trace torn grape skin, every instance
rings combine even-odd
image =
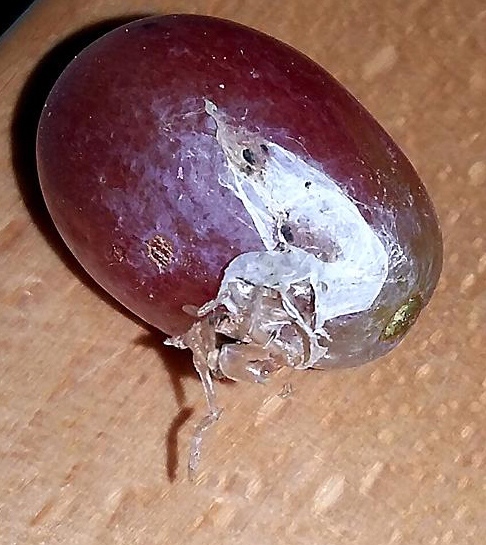
[[[326,366],[326,361],[332,358],[332,338],[326,330],[326,324],[334,318],[370,311],[387,281],[389,269],[394,272],[409,260],[395,239],[393,216],[380,233],[375,233],[362,217],[356,205],[324,172],[313,167],[296,155],[250,131],[243,129],[236,120],[219,111],[217,105],[205,99],[205,112],[216,122],[215,136],[226,158],[227,174],[218,182],[233,192],[244,205],[266,249],[262,251],[241,253],[226,266],[217,297],[199,308],[196,314],[201,320],[190,329],[204,331],[202,346],[194,346],[194,338],[186,343],[187,333],[166,342],[203,354],[212,375],[219,375],[236,380],[263,381],[269,373],[283,366],[301,369]],[[312,240],[299,241],[298,232],[312,233]],[[219,335],[232,340],[223,344],[217,341]]]

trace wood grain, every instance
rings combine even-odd
[[[486,13],[482,0],[349,1],[212,0],[208,2],[140,0],[39,0],[18,24],[0,40],[0,300],[2,315],[0,326],[0,544],[178,543],[299,544],[480,544],[486,542],[486,376],[484,343],[486,314],[486,154]],[[201,470],[195,483],[186,481],[185,461],[192,428],[204,407],[203,393],[186,355],[162,348],[160,336],[132,318],[93,284],[64,248],[45,211],[36,176],[34,143],[37,119],[48,90],[71,57],[92,40],[119,23],[146,14],[196,11],[228,18],[256,27],[301,49],[337,76],[387,128],[414,162],[436,204],[446,241],[444,271],[437,294],[414,330],[392,355],[362,368],[331,373],[313,372],[283,374],[268,386],[219,384],[220,403],[225,407],[224,417],[207,439]],[[285,381],[294,387],[290,397],[277,397]]]

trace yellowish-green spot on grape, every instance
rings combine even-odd
[[[421,295],[414,295],[407,300],[394,314],[382,332],[380,339],[383,341],[390,341],[395,340],[404,334],[413,324],[416,320],[423,306]]]

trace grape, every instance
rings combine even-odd
[[[300,369],[359,365],[383,355],[398,344],[429,300],[438,280],[442,262],[442,239],[433,206],[413,167],[389,136],[370,115],[336,80],[310,59],[275,39],[235,23],[204,16],[178,15],[144,19],[110,32],[83,51],[65,70],[51,92],[41,116],[37,144],[39,177],[49,211],[66,244],[93,278],[128,309],[170,336],[170,344],[192,349],[213,416],[217,414],[211,378],[222,377],[260,382],[282,365]]]

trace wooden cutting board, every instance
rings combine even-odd
[[[385,544],[482,544],[486,542],[486,325],[486,12],[483,0],[340,1],[214,0],[204,2],[148,0],[40,0],[0,41],[0,451],[0,544],[262,544],[380,545]],[[445,246],[444,272],[436,295],[410,335],[390,356],[355,370],[282,374],[268,385],[220,384],[217,389],[225,415],[207,437],[201,468],[194,483],[188,482],[185,469],[187,450],[194,424],[205,409],[202,391],[187,354],[161,347],[161,335],[145,327],[100,291],[70,256],[49,220],[40,194],[35,167],[35,130],[45,96],[65,65],[80,49],[113,27],[139,16],[179,12],[195,12],[230,18],[272,34],[310,55],[344,83],[391,133],[417,167],[435,203],[442,223]],[[294,391],[287,398],[278,395],[289,380]]]

